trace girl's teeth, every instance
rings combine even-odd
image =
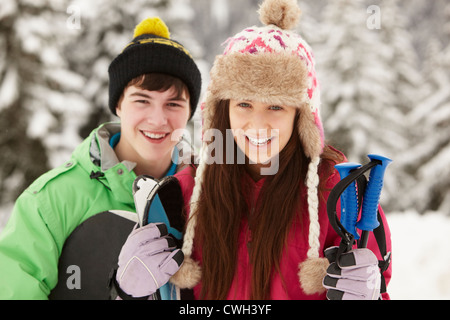
[[[165,137],[165,134],[157,134],[145,132],[143,132],[145,136],[146,136],[153,139],[161,139]]]
[[[271,139],[272,138],[257,139],[253,139],[255,138],[248,137],[249,141],[253,144],[256,145],[262,145],[268,143]]]

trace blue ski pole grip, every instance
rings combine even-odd
[[[371,161],[379,161],[380,163],[374,167],[371,171],[369,176],[369,180],[365,191],[363,200],[361,218],[357,225],[358,229],[366,231],[372,231],[378,227],[379,223],[377,219],[377,216],[379,201],[383,184],[384,175],[386,168],[392,161],[391,159],[382,156],[380,155],[372,154],[368,156]]]
[[[340,221],[343,227],[355,237],[355,239],[359,239],[359,235],[356,229],[356,227],[358,216],[358,202],[356,188],[356,183],[352,182],[344,191],[341,196],[341,216]],[[348,176],[352,170],[358,169],[361,165],[357,163],[343,163],[334,166],[339,172],[341,180]]]

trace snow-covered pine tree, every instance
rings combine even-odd
[[[363,1],[336,0],[326,6],[323,24],[327,38],[315,53],[319,61],[322,80],[322,92],[324,125],[327,137],[336,145],[345,152],[351,161],[366,162],[368,153],[379,152],[387,154],[392,145],[386,145],[386,139],[395,133],[397,117],[390,117],[385,113],[395,112],[392,107],[394,98],[391,90],[392,86],[393,76],[387,63],[388,58],[391,51],[380,41],[376,30],[368,30],[366,23],[368,16]]]
[[[0,120],[1,129],[0,134],[1,147],[0,160],[0,204],[14,201],[18,194],[36,178],[53,165],[51,158],[63,152],[72,139],[71,135],[67,133],[71,126],[65,119],[75,119],[80,115],[75,107],[81,99],[76,92],[83,80],[68,69],[59,47],[69,36],[65,34],[67,17],[65,5],[59,1],[29,1],[5,0],[0,2],[0,41],[2,49],[0,53],[0,109],[2,113]]]
[[[257,11],[262,0],[192,0],[191,3],[197,18],[192,23],[199,42],[204,51],[204,58],[210,68],[214,60],[215,56],[222,53],[224,48],[222,45],[226,40],[244,28],[254,25],[262,25],[258,18]],[[209,70],[206,75],[208,77]]]
[[[379,5],[381,12],[381,24],[378,33],[380,42],[385,44],[386,54],[385,64],[392,77],[390,82],[386,84],[393,95],[392,105],[386,106],[390,112],[384,116],[388,118],[396,117],[395,127],[389,128],[390,135],[384,136],[384,130],[380,133],[385,139],[384,144],[389,147],[388,151],[394,160],[385,178],[385,204],[391,210],[405,209],[410,205],[409,200],[404,197],[405,193],[398,190],[407,190],[411,178],[402,161],[403,156],[411,147],[411,127],[405,119],[416,105],[419,97],[418,93],[422,80],[418,58],[418,54],[413,45],[412,35],[408,28],[408,22],[398,0],[380,0]]]
[[[443,21],[447,22],[444,26],[442,35],[438,38],[431,38],[424,66],[424,82],[420,89],[421,97],[415,108],[409,115],[409,119],[413,134],[412,138],[414,143],[405,160],[408,170],[413,178],[408,194],[413,206],[421,212],[429,210],[441,210],[448,213],[450,209],[450,182],[448,178],[450,174],[450,42],[450,4],[441,2],[441,6],[437,8],[437,12],[443,13]]]
[[[401,99],[401,95],[406,95],[412,84],[417,78],[417,74],[411,79],[403,79],[416,72],[409,69],[407,64],[399,61],[407,57],[409,63],[412,58],[406,55],[411,46],[407,38],[398,41],[404,27],[394,4],[383,3],[371,8],[364,1],[337,0],[327,4],[324,14],[322,24],[326,38],[316,51],[318,66],[322,82],[322,98],[324,125],[326,136],[332,144],[338,146],[347,156],[350,161],[364,163],[368,161],[367,154],[378,153],[393,158],[398,151],[406,149],[408,140],[405,138],[404,113],[407,106]],[[385,204],[396,197],[396,176],[399,171],[390,169],[383,194]],[[373,23],[370,19],[379,19],[379,24]],[[414,63],[410,68],[415,68]]]

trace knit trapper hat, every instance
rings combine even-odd
[[[269,104],[291,106],[297,108],[300,113],[298,131],[304,152],[310,160],[305,183],[308,189],[307,196],[310,225],[309,228],[309,249],[307,253],[307,260],[299,265],[300,283],[305,293],[310,294],[324,291],[322,281],[328,262],[325,258],[321,258],[319,237],[320,229],[318,218],[318,167],[324,144],[324,137],[320,113],[320,91],[315,69],[315,61],[310,47],[301,36],[290,30],[296,26],[301,12],[295,0],[264,0],[259,11],[260,19],[266,26],[247,28],[226,41],[225,53],[217,57],[210,73],[211,79],[206,95],[203,113],[204,131],[210,129],[212,120],[216,113],[219,101],[228,99],[257,101]],[[197,170],[194,188],[190,204],[190,219],[187,225],[182,249],[185,256],[184,264],[170,281],[183,288],[193,288],[201,278],[200,266],[191,258],[196,221],[196,204],[200,196],[204,170],[207,162],[207,144],[203,142],[200,164]]]
[[[119,100],[127,84],[133,79],[141,75],[151,73],[164,73],[181,79],[187,86],[190,96],[191,113],[189,117],[192,117],[196,109],[200,95],[201,89],[201,74],[189,51],[177,41],[170,39],[170,35],[167,25],[158,17],[154,17],[145,19],[136,26],[134,33],[133,39],[124,49],[112,62],[109,67],[109,107],[112,113],[116,116],[116,108]]]

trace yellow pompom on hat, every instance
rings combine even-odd
[[[111,63],[109,67],[109,107],[112,113],[116,116],[116,109],[121,96],[125,88],[131,80],[144,74],[155,73],[161,73],[170,75],[181,79],[186,85],[189,91],[192,118],[199,100],[201,89],[201,74],[193,58],[187,49],[180,43],[170,38],[170,34],[169,29],[162,19],[158,17],[151,17],[143,20],[135,27],[132,40],[123,50]]]
[[[158,17],[152,17],[154,18],[149,18],[145,19],[138,24],[135,28],[134,33],[134,38],[138,37],[144,34],[151,34],[165,38],[170,39],[170,33],[168,28],[166,24]]]

